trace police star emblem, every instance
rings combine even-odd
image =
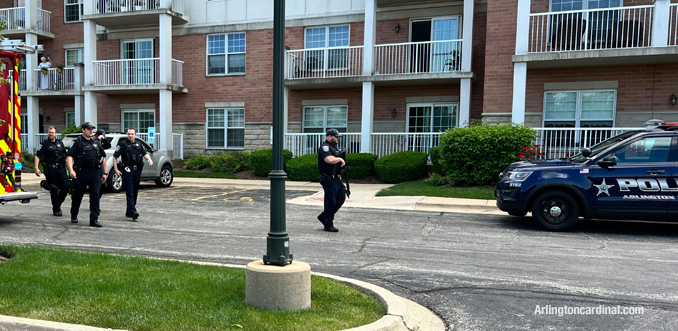
[[[596,196],[597,196],[603,193],[608,194],[606,195],[610,196],[609,189],[615,186],[616,185],[610,185],[606,184],[606,182],[604,178],[602,182],[600,185],[596,185],[594,184],[593,186],[597,187],[599,191],[598,192]]]
[[[329,146],[323,146],[323,151],[328,152],[329,152]]]

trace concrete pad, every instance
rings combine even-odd
[[[295,261],[284,266],[270,265],[266,265],[262,260],[249,263],[246,268],[246,303],[251,306],[273,311],[286,310],[299,310],[306,309],[311,307],[311,267],[306,263]]]
[[[0,331],[15,331],[19,330],[24,331],[123,331],[118,329],[114,330],[109,328],[101,328],[82,325],[63,323],[49,321],[29,319],[10,316],[0,315]]]
[[[426,197],[420,201],[420,203],[427,204],[455,205],[474,206],[496,206],[496,200],[471,199],[455,198],[431,197]]]

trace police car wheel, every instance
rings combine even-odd
[[[173,172],[171,167],[167,165],[166,165],[162,167],[159,178],[155,180],[157,186],[168,187],[172,184],[173,180]]]
[[[541,227],[548,230],[557,231],[567,230],[573,227],[578,220],[579,214],[579,207],[575,200],[569,194],[562,192],[547,192],[538,197],[535,201],[532,207],[532,216],[534,221]]]
[[[122,177],[117,175],[114,170],[111,170],[111,171],[107,177],[108,184],[108,188],[110,192],[117,193],[121,192],[123,189],[123,182]]]

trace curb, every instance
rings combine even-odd
[[[446,327],[442,319],[426,308],[409,300],[404,299],[381,287],[361,281],[323,273],[312,272],[313,275],[331,279],[343,283],[360,291],[374,296],[387,310],[386,315],[372,323],[342,331],[407,331],[411,330],[432,331],[445,331]],[[0,331],[120,331],[124,330],[94,327],[90,326],[32,319],[0,315]],[[244,269],[247,266],[215,263],[179,260],[179,261],[196,264]],[[413,310],[418,314],[412,317]]]

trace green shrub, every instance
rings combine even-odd
[[[74,133],[81,133],[82,131],[82,130],[81,126],[77,126],[71,125],[70,127],[66,128],[61,132],[62,138],[67,134]]]
[[[254,174],[260,176],[266,176],[272,171],[273,165],[272,149],[264,149],[266,150],[261,150],[251,153],[249,157],[249,161],[252,169],[254,170]],[[291,151],[287,150],[283,150],[283,169],[288,161],[292,159],[293,155]]]
[[[445,185],[449,183],[449,181],[447,178],[436,173],[431,173],[429,179],[425,181],[433,186],[441,186]]]
[[[510,164],[519,160],[519,154],[523,147],[532,145],[536,137],[536,131],[521,125],[509,124],[496,126],[484,125],[478,125],[465,128],[457,128],[449,130],[440,137],[440,163],[444,174],[456,185],[484,185],[497,183],[497,175]]]
[[[399,183],[409,181],[416,180],[422,177],[426,174],[426,164],[428,156],[427,153],[410,151],[405,151],[392,154],[376,160],[375,165],[375,170],[378,177],[383,181],[387,183]]]
[[[315,153],[313,154],[309,154],[295,158],[288,161],[286,166],[288,175],[291,180],[300,181],[308,181],[319,182],[318,155],[319,154]]]
[[[434,147],[429,150],[429,153],[430,157],[433,167],[433,169],[434,173],[440,175],[444,175],[444,172],[440,163],[441,153],[440,155],[441,150],[440,147]]]
[[[210,160],[208,156],[204,155],[197,155],[192,157],[187,160],[185,165],[186,169],[193,170],[199,170],[204,169],[210,167]]]
[[[347,164],[350,166],[349,179],[360,179],[375,174],[374,165],[375,161],[379,158],[376,154],[368,153],[348,153],[347,156]]]

